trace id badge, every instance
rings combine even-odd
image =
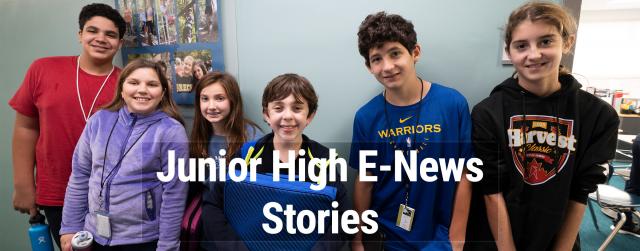
[[[413,221],[414,217],[415,211],[414,209],[403,204],[401,204],[399,208],[398,213],[396,224],[396,226],[397,226],[407,231],[411,231]]]
[[[110,238],[111,236],[110,219],[107,213],[105,212],[99,211],[101,212],[96,212],[96,225],[97,234],[105,238]]]

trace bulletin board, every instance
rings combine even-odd
[[[172,84],[173,97],[178,104],[192,105],[194,101],[194,87],[200,77],[210,71],[224,71],[224,58],[222,46],[222,35],[220,22],[219,0],[115,0],[116,7],[126,21],[126,30],[122,50],[121,49],[124,65],[135,58],[144,58],[162,62],[166,66],[166,75]]]

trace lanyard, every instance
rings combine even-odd
[[[148,129],[156,123],[162,119],[159,119],[149,124],[145,129],[131,145],[127,150],[126,147],[126,140],[124,143],[123,150],[125,150],[114,167],[107,173],[107,177],[105,179],[104,175],[106,167],[107,152],[112,134],[119,120],[119,115],[111,129],[106,143],[102,168],[99,197],[99,206],[102,210],[103,203],[102,194],[105,185],[114,171],[119,168],[119,166],[127,154],[142,137],[146,133]]]
[[[419,122],[420,118],[421,110],[423,102],[424,88],[423,80],[419,77],[417,77],[421,86],[420,97],[415,113],[416,119],[414,123],[414,128],[416,128]],[[405,187],[405,205],[408,206],[408,200],[410,188],[410,182],[407,174],[403,173],[402,177],[402,181]],[[391,124],[389,116],[387,109],[387,103],[386,97],[383,97],[384,103],[384,110],[387,127],[391,130]],[[416,138],[416,132],[414,132],[412,136],[413,138],[411,142],[409,142],[407,151],[404,153],[408,156],[411,150],[414,150],[417,143],[415,142]],[[395,145],[397,144],[396,141],[400,138],[396,134],[395,138],[390,137],[391,140],[390,143],[393,147],[395,151],[396,148]]]
[[[421,87],[420,98],[418,102],[418,105],[415,112],[416,119],[414,123],[414,129],[418,125],[420,118],[421,111],[423,103],[424,87],[422,78],[417,77],[420,82]],[[386,123],[388,128],[391,129],[391,124],[387,108],[388,103],[385,97],[384,99],[383,97],[384,103],[384,111]],[[415,149],[415,145],[418,145],[415,143],[416,137],[416,133],[414,132],[412,136],[413,137],[412,141],[408,145],[409,151]],[[397,144],[396,142],[399,137],[400,136],[395,136],[395,138],[390,137],[391,141],[390,142],[391,145],[394,145],[394,149],[396,149],[397,150],[395,145]],[[386,92],[382,95],[386,97]],[[408,150],[406,153],[408,154]]]
[[[80,57],[79,55],[77,59],[76,76],[76,86],[78,98],[83,117],[85,121],[86,122],[87,122],[89,117],[90,117],[96,101],[107,81],[113,72],[115,68],[113,65],[111,70],[101,85],[100,89],[99,89],[94,98],[88,113],[86,115],[83,105],[80,93],[79,86],[79,71]]]

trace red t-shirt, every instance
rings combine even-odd
[[[39,136],[37,141],[35,153],[36,159],[36,204],[47,206],[62,206],[67,184],[71,171],[72,156],[77,142],[86,124],[79,104],[76,86],[76,66],[78,56],[45,57],[34,61],[26,73],[23,83],[9,102],[10,106],[19,113],[26,116],[39,119]],[[89,112],[92,103],[106,76],[97,76],[89,74],[80,69],[79,73],[78,84],[85,114]],[[112,100],[114,96],[120,69],[116,68],[110,76],[95,103],[92,114]]]

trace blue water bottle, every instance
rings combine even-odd
[[[45,222],[45,217],[37,211],[37,214],[29,219],[29,223],[31,226],[29,229],[29,233],[31,245],[33,251],[53,251],[52,239],[50,234],[49,227]]]

